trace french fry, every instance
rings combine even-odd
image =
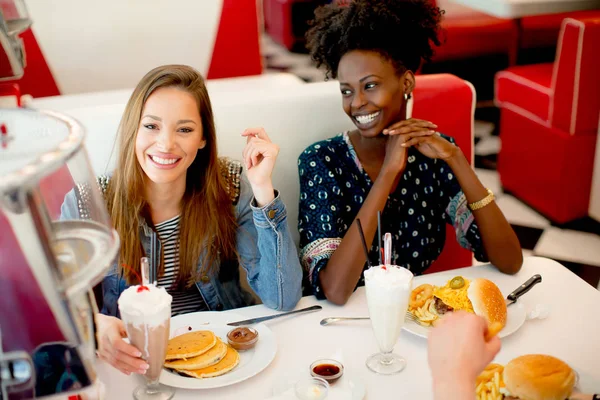
[[[503,396],[500,392],[500,388],[503,387],[502,375],[504,367],[499,364],[489,364],[476,379],[476,396],[477,400],[502,400]]]
[[[484,370],[479,376],[480,379],[485,382],[489,381],[493,376],[494,375],[494,371],[492,370]]]
[[[495,323],[490,324],[488,328],[488,331],[485,338],[486,342],[490,340],[499,333],[502,328],[503,328],[502,324],[498,322],[493,322]]]

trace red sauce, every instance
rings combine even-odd
[[[328,377],[336,375],[340,372],[340,368],[338,366],[331,364],[319,364],[313,368],[313,372],[318,375],[326,377]]]

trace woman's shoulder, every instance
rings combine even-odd
[[[219,160],[220,172],[223,178],[225,185],[225,189],[229,195],[231,200],[234,205],[238,203],[241,192],[241,185],[243,168],[241,162],[227,157],[221,157]]]
[[[312,144],[305,149],[299,156],[299,163],[306,161],[318,159],[322,159],[326,156],[336,155],[347,151],[347,145],[343,138],[343,132],[333,137]]]

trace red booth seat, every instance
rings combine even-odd
[[[564,19],[558,43],[556,59],[554,63],[514,67],[496,74],[496,103],[501,109],[500,133],[502,140],[502,148],[499,154],[498,169],[503,186],[518,197],[555,221],[562,223],[587,215],[588,210],[600,105],[600,58],[597,53],[600,40],[600,17],[578,19]]]
[[[525,17],[521,19],[521,36],[520,43],[522,48],[528,48],[549,47],[556,46],[563,19],[567,18],[578,19],[600,18],[600,10],[588,10],[586,11],[581,11]]]
[[[440,61],[454,59],[470,58],[484,55],[505,54],[511,56],[516,53],[517,34],[516,25],[512,20],[493,17],[486,14],[473,11],[472,13],[464,15],[446,15],[442,21],[442,27],[444,31],[442,37],[444,44],[436,50],[434,61]]]

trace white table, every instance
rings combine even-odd
[[[367,387],[367,399],[432,399],[431,378],[427,363],[427,344],[425,340],[403,331],[395,351],[408,359],[408,366],[402,373],[391,376],[379,376],[369,371],[365,365],[366,358],[378,350],[368,320],[322,327],[318,324],[321,319],[328,316],[368,316],[364,290],[360,287],[343,308],[324,301],[317,302],[313,296],[302,298],[297,308],[320,304],[324,307],[322,311],[266,322],[278,339],[278,352],[272,364],[254,378],[229,387],[203,391],[178,390],[174,399],[264,399],[270,397],[273,385],[284,372],[307,370],[311,362],[319,358],[341,352],[347,373],[359,377]],[[504,275],[489,265],[472,267],[440,273],[449,277],[461,274],[472,277],[486,277],[496,282],[505,296],[537,272],[543,276],[543,282],[535,287],[519,301],[531,308],[534,304],[545,304],[552,308],[548,319],[527,321],[519,331],[503,339],[503,347],[495,361],[504,363],[522,354],[541,353],[553,355],[567,362],[579,372],[588,390],[600,390],[600,335],[600,293],[557,262],[545,258],[531,257],[525,259],[522,270],[514,276]],[[126,398],[141,381],[140,377],[128,377],[113,369],[107,364],[99,363],[99,377],[107,385],[107,399]],[[249,318],[275,313],[262,305],[233,311]],[[426,276],[417,278],[417,282],[431,279]]]
[[[518,18],[529,16],[584,10],[596,9],[600,8],[600,0],[452,0],[452,1],[501,18]]]

